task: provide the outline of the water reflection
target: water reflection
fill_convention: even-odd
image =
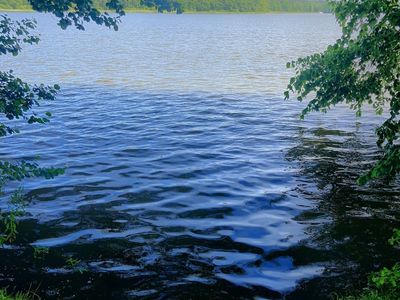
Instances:
[[[329,130],[331,120],[327,119],[326,127],[302,128],[298,131],[297,145],[287,152],[287,159],[299,165],[302,184],[296,189],[303,195],[315,203],[315,208],[300,215],[295,219],[309,226],[307,230],[309,238],[303,241],[291,253],[297,263],[323,262],[326,267],[324,276],[304,283],[293,293],[289,296],[289,299],[310,298],[320,299],[338,294],[352,293],[358,288],[365,286],[369,273],[382,267],[393,265],[400,252],[388,245],[387,241],[391,236],[394,228],[399,228],[400,198],[400,189],[399,180],[382,180],[362,187],[355,184],[357,178],[367,170],[380,155],[379,150],[373,142],[374,136],[370,127],[356,123],[354,129],[336,124],[341,130]],[[369,118],[376,118],[370,115]]]
[[[95,294],[99,297],[134,297],[141,295],[156,298],[198,294],[220,298],[259,295],[277,297],[295,288],[299,280],[316,276],[322,272],[322,265],[313,264],[296,267],[291,256],[285,254],[269,259],[268,254],[289,249],[305,238],[304,225],[294,219],[303,210],[308,208],[310,202],[298,196],[294,189],[296,183],[284,157],[293,129],[293,104],[254,95],[143,93],[95,86],[91,88],[72,87],[64,90],[57,103],[50,108],[60,119],[44,130],[38,126],[29,127],[30,135],[21,134],[10,139],[4,151],[15,149],[29,156],[44,154],[47,162],[56,161],[67,167],[67,174],[52,181],[26,181],[26,187],[30,204],[27,211],[31,216],[23,222],[17,244],[51,248],[45,260],[34,260],[32,248],[21,247],[17,252],[9,251],[0,257],[3,275],[0,282],[3,286],[12,284],[25,289],[28,283],[39,287],[38,293],[50,298],[85,296]],[[113,111],[98,102],[100,94],[104,102],[113,101]],[[69,256],[80,261],[70,268],[66,263]],[[65,101],[77,109],[65,112]],[[286,107],[286,117],[282,117],[281,107]],[[103,119],[109,120],[105,128]],[[35,147],[26,149],[27,143]]]
[[[28,127],[32,134],[13,137],[4,148],[16,149],[31,157],[41,153],[67,166],[67,174],[52,181],[25,182],[30,202],[28,210],[30,217],[22,222],[16,249],[3,249],[0,260],[2,268],[1,286],[15,285],[22,289],[36,286],[40,294],[50,298],[99,297],[133,298],[138,297],[161,298],[196,294],[209,298],[235,298],[257,296],[279,298],[286,294],[295,299],[302,297],[322,299],[332,292],[358,283],[369,271],[389,262],[394,250],[385,245],[398,216],[399,182],[359,187],[353,183],[378,154],[371,129],[378,120],[371,117],[372,122],[362,126],[354,122],[353,114],[344,109],[325,116],[317,115],[302,123],[297,120],[298,104],[268,99],[256,95],[172,94],[137,93],[117,89],[73,87],[64,91],[59,102],[53,104],[52,111],[63,119],[42,131],[41,127]],[[38,247],[50,247],[50,254],[44,259],[35,259],[30,245]],[[98,103],[99,94],[106,101],[115,101],[112,112]],[[75,111],[65,112],[63,100],[76,107]],[[68,268],[66,261],[70,256],[77,260],[76,265]],[[106,130],[100,119],[110,120]],[[128,103],[130,113],[123,113]],[[82,109],[92,113],[77,114]],[[27,150],[26,143],[36,146]]]

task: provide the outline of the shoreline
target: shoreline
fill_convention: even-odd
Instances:
[[[331,14],[331,12],[316,12],[294,11],[264,11],[266,12],[260,11],[247,11],[249,12],[243,11],[184,11],[183,15],[184,14]],[[32,13],[36,13],[38,12],[32,9],[8,9],[0,8],[0,13],[16,13],[21,12]],[[141,13],[145,14],[154,13],[159,13],[155,10],[139,9],[125,9],[124,11],[128,14],[134,14]],[[164,14],[177,14],[174,12],[164,12]]]

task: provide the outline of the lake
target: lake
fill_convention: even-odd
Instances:
[[[84,33],[73,29],[63,31],[57,27],[55,18],[48,15],[13,13],[14,18],[33,17],[38,20],[41,43],[36,46],[27,46],[19,57],[1,57],[1,70],[14,69],[16,75],[32,83],[60,84],[62,88],[56,100],[36,110],[53,112],[52,122],[45,126],[20,124],[23,133],[2,139],[0,154],[2,159],[25,160],[36,159],[41,165],[66,167],[66,174],[51,180],[32,179],[7,187],[6,192],[22,185],[29,201],[15,245],[0,250],[0,286],[34,290],[45,299],[281,299],[326,299],[337,293],[348,293],[364,285],[369,273],[393,262],[397,254],[386,242],[395,227],[399,227],[400,181],[389,182],[379,181],[364,187],[355,185],[356,178],[365,172],[381,153],[375,143],[374,129],[383,119],[367,109],[361,119],[345,106],[337,107],[327,114],[313,114],[301,122],[298,116],[305,103],[283,100],[283,93],[293,71],[286,69],[286,62],[324,49],[340,36],[340,30],[331,14],[245,14],[241,15],[173,14],[127,14],[118,32],[90,25]],[[49,248],[49,253],[42,257],[35,255],[32,246]],[[7,197],[1,197],[1,209],[7,209]]]

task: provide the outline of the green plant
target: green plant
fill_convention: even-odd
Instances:
[[[2,222],[4,226],[4,230],[2,235],[0,235],[0,245],[3,245],[5,243],[12,243],[16,238],[18,232],[17,227],[18,222],[17,218],[22,216],[25,212],[26,200],[25,202],[23,191],[22,189],[18,189],[18,190],[14,192],[9,201],[9,208],[7,212],[2,216]]]
[[[343,298],[339,297],[338,300],[397,300],[397,298],[393,298],[389,295],[386,295],[374,290],[370,291],[368,291],[358,296],[348,296]]]
[[[372,287],[365,292],[358,296],[350,296],[342,298],[340,297],[337,299],[346,300],[395,300],[400,299],[400,263],[396,263],[393,267],[389,268],[384,267],[384,268],[377,272],[371,273],[370,280]],[[392,237],[388,240],[389,244],[395,247],[400,246],[400,230],[395,229]]]
[[[39,260],[41,260],[45,258],[45,256],[49,254],[50,250],[49,248],[43,247],[33,247],[34,251],[33,253],[34,259]]]
[[[400,231],[399,229],[395,229],[393,235],[389,240],[390,241],[388,241],[391,246],[398,247],[400,246]]]
[[[66,268],[71,269],[75,268],[81,261],[78,259],[76,259],[72,257],[71,257],[66,260]]]
[[[400,170],[400,145],[398,141],[400,133],[400,34],[399,30],[400,4],[399,0],[331,0],[330,3],[337,20],[342,29],[342,36],[322,53],[317,53],[288,63],[287,67],[295,69],[296,75],[290,79],[288,90],[284,92],[286,100],[290,93],[296,93],[298,101],[303,101],[307,97],[311,97],[301,115],[302,119],[309,113],[315,111],[326,112],[337,104],[344,103],[356,111],[356,116],[361,116],[363,105],[370,105],[377,114],[387,113],[387,118],[376,131],[377,137],[377,143],[384,151],[383,156],[369,172],[359,178],[358,182],[362,185],[372,179],[385,176],[394,177]]]
[[[71,269],[73,269],[78,272],[82,274],[83,273],[87,271],[87,268],[78,265],[82,264],[81,263],[81,260],[73,258],[74,257],[70,257],[66,260],[65,267],[65,268],[73,270]]]
[[[53,100],[60,88],[58,85],[50,86],[29,84],[14,75],[13,71],[0,71],[0,114],[4,116],[0,121],[0,137],[19,133],[19,129],[12,126],[12,121],[19,119],[25,120],[29,124],[45,124],[50,121],[51,113],[47,112],[40,116],[32,110],[46,101]],[[102,13],[95,8],[91,0],[52,0],[48,1],[36,0],[30,0],[29,3],[35,11],[52,13],[59,19],[58,25],[64,29],[70,26],[74,26],[80,30],[84,30],[83,24],[90,21],[118,30],[119,19],[124,13],[118,0],[109,0],[106,5],[111,10],[116,12],[118,16],[111,16],[107,13]],[[24,44],[35,44],[39,43],[39,37],[36,33],[36,21],[31,19],[13,20],[6,15],[0,15],[0,55],[10,54],[15,56],[20,53]],[[8,181],[19,181],[29,177],[43,177],[49,179],[64,173],[64,168],[41,168],[36,162],[15,162],[4,160],[0,162],[0,191]],[[14,241],[17,234],[17,218],[23,214],[24,210],[22,203],[23,195],[18,191],[11,196],[8,212],[2,214],[2,221],[4,225],[4,231],[0,238],[0,244]]]
[[[391,290],[396,290],[399,288],[400,278],[400,264],[398,263],[391,268],[384,268],[378,272],[372,274],[371,279],[372,283],[378,288],[385,288],[385,287]]]
[[[0,289],[0,300],[28,300],[32,298],[28,295],[30,294],[18,293],[14,296],[9,295],[6,291],[7,290],[2,289],[1,291]]]
[[[400,296],[400,263],[396,263],[393,267],[389,268],[385,267],[379,271],[371,275],[371,281],[377,289],[385,289],[390,291]],[[395,247],[400,246],[400,230],[396,229],[392,237],[388,240],[389,244]]]

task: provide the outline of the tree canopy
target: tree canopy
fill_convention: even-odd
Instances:
[[[181,2],[180,1],[170,0],[140,0],[140,4],[145,6],[148,7],[152,7],[156,8],[158,12],[165,12],[163,11],[172,12],[177,12],[178,14],[183,13],[183,7]]]
[[[384,114],[388,118],[376,131],[378,145],[383,148],[384,154],[382,158],[369,173],[359,178],[359,183],[363,184],[371,179],[388,175],[393,176],[400,171],[400,146],[399,142],[400,122],[399,118],[400,104],[400,4],[398,0],[371,0],[367,1],[351,0],[342,0],[338,1],[330,1],[335,15],[342,29],[342,37],[322,53],[318,53],[288,63],[288,67],[295,68],[296,75],[291,79],[284,97],[289,98],[289,92],[296,93],[300,102],[309,97],[308,105],[302,112],[302,119],[309,113],[315,111],[327,112],[332,107],[340,103],[346,103],[356,111],[357,116],[361,116],[365,104],[373,107],[377,114]]]
[[[0,72],[0,113],[4,115],[6,119],[11,120],[23,118],[30,123],[45,123],[49,121],[50,113],[46,113],[46,117],[40,117],[30,111],[33,107],[39,105],[42,100],[53,100],[59,86],[50,87],[42,85],[30,85],[15,77],[12,71],[8,72]],[[106,5],[111,9],[115,10],[118,16],[111,16],[107,13],[102,13],[93,6],[92,1],[88,0],[69,0],[65,1],[55,0],[30,0],[33,9],[43,12],[48,12],[54,14],[59,20],[58,25],[64,29],[72,25],[81,30],[84,29],[83,22],[93,21],[100,25],[104,25],[117,31],[119,19],[124,13],[120,4],[117,0],[110,0]],[[9,17],[5,15],[0,15],[0,55],[11,54],[15,56],[19,54],[22,49],[22,44],[33,44],[39,42],[39,37],[33,32],[36,27],[36,21],[29,19],[24,19],[20,21],[14,21]],[[0,136],[16,133],[18,131],[5,123],[0,123]]]
[[[122,8],[122,6],[119,0],[110,0],[105,4],[106,8],[116,12],[119,16],[113,17],[106,13],[102,13],[96,8],[91,0],[62,0],[64,1],[56,0],[28,0],[34,10],[41,12],[53,13],[59,20],[59,26],[64,29],[73,24],[77,29],[84,30],[83,22],[93,21],[100,25],[104,25],[108,27],[112,27],[116,30],[118,30],[119,17],[125,14]]]

